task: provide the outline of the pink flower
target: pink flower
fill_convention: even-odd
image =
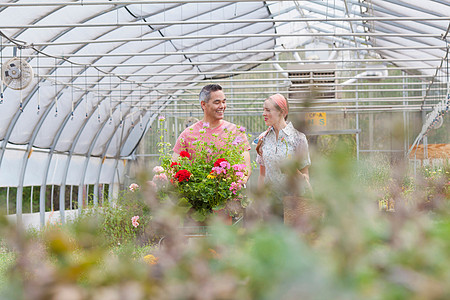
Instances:
[[[235,173],[237,177],[241,177],[240,178],[244,177],[244,173],[239,171]]]
[[[236,146],[237,145],[243,142],[244,140],[241,136],[237,136],[233,142],[232,141],[232,145]]]
[[[220,162],[219,166],[220,164],[220,168],[221,167],[225,169],[230,169],[230,167],[231,167],[229,162],[225,160],[225,161]]]
[[[220,175],[222,173],[226,174],[226,170],[224,168],[220,167],[213,167],[212,170],[214,172],[218,175]]]
[[[152,180],[156,185],[159,185],[167,183],[168,181],[167,175],[164,173],[160,173],[162,174],[158,174],[154,175],[154,176]]]
[[[131,218],[132,224],[135,228],[139,226],[139,216],[134,216]]]
[[[203,122],[203,128],[209,128],[210,124],[209,122]]]
[[[129,189],[131,192],[134,192],[138,190],[139,189],[139,185],[135,183],[131,183],[133,184],[130,184]]]
[[[244,133],[246,130],[246,128],[244,127],[240,127],[239,130]]]
[[[246,165],[244,164],[236,164],[231,167],[236,171],[241,171],[246,168]]]
[[[159,121],[165,121],[165,117],[163,115],[159,115],[158,118]]]
[[[233,194],[237,194],[235,193],[242,188],[242,187],[240,183],[232,182],[229,188],[230,192],[231,190]]]
[[[162,173],[164,172],[164,168],[160,166],[156,166],[153,168],[153,172],[156,173]]]

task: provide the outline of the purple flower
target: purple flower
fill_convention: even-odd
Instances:
[[[210,124],[209,122],[203,122],[203,128],[209,128]]]
[[[233,146],[235,146],[243,142],[244,140],[241,136],[237,136],[233,142],[232,143]]]
[[[239,130],[244,133],[246,130],[246,128],[244,127],[240,127]]]
[[[165,117],[163,115],[159,115],[158,118],[159,121],[165,121]]]

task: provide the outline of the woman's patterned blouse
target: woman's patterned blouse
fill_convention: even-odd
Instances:
[[[276,135],[273,127],[271,127],[260,135],[258,139],[263,139],[262,149],[262,156],[257,155],[256,160],[260,165],[265,166],[265,182],[270,182],[272,185],[277,186],[284,185],[285,177],[286,175],[281,172],[280,167],[283,160],[294,155],[300,158],[300,170],[311,164],[308,148],[308,143],[305,135],[294,128],[290,121],[287,126],[279,132],[278,139],[276,141]]]

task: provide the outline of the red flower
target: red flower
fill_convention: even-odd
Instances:
[[[170,168],[172,168],[178,165],[178,166],[181,165],[177,162],[172,162],[170,166]]]
[[[215,161],[217,162],[214,163],[214,167],[220,167],[220,163],[224,161],[228,162],[226,159],[222,158],[219,159]]]
[[[181,157],[187,157],[189,160],[191,158],[190,154],[186,151],[181,151],[180,154]]]
[[[178,179],[179,182],[186,181],[188,181],[191,175],[191,173],[187,170],[184,169],[179,171],[173,176]]]

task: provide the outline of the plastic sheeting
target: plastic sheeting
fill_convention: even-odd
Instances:
[[[414,74],[433,76],[446,53],[446,41],[442,39],[448,32],[450,16],[450,0],[247,1],[211,2],[197,1],[143,1],[139,3],[124,1],[43,1],[35,2],[16,0],[0,3],[1,57],[2,64],[15,55],[29,63],[35,75],[31,84],[22,90],[5,89],[0,107],[0,186],[40,185],[45,178],[48,184],[60,184],[63,177],[67,184],[114,182],[114,168],[123,169],[117,161],[131,155],[151,123],[167,104],[176,102],[192,92],[189,87],[213,79],[229,77],[232,86],[232,74],[241,74],[268,60],[276,57],[279,49],[307,49],[305,57],[325,61],[333,58],[333,51],[357,51],[361,60],[370,52]],[[23,150],[17,150],[15,145],[24,145]]]

